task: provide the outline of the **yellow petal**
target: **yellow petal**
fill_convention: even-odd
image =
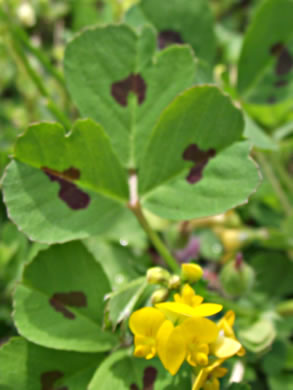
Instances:
[[[225,337],[219,337],[219,338],[211,347],[214,354],[219,358],[228,358],[236,354],[241,348],[241,344],[237,341],[231,338]]]
[[[226,313],[224,317],[228,323],[231,327],[234,325],[235,319],[235,313],[231,310],[230,310],[227,312]]]
[[[181,329],[178,327],[174,327],[171,321],[166,320],[161,326],[157,335],[157,349],[159,357],[162,363],[167,370],[173,375],[175,375],[184,361],[186,354],[186,348],[184,339],[181,333]]]
[[[194,308],[188,305],[182,303],[174,302],[167,302],[161,303],[155,306],[166,315],[170,319],[174,320],[174,314],[176,318],[198,317],[203,317],[210,316],[217,313],[222,310],[222,305],[209,303],[202,304]]]
[[[207,343],[207,344],[215,342],[218,336],[219,330],[216,324],[210,320],[205,318],[199,317],[193,317],[195,318],[190,318],[184,321],[180,326],[182,329],[182,333],[187,343],[191,343],[192,341],[196,341],[200,343]]]
[[[134,312],[130,317],[129,322],[129,326],[132,332],[136,335],[142,335],[155,338],[156,335],[162,323],[164,322],[165,318],[162,312],[154,308],[150,307],[146,307],[141,309]]]
[[[245,355],[246,353],[246,351],[244,347],[242,345],[240,349],[237,354],[237,355],[241,357]]]

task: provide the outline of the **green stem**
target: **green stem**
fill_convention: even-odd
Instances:
[[[266,175],[272,186],[279,198],[281,204],[283,208],[286,215],[289,216],[293,214],[293,210],[289,200],[287,196],[279,182],[279,181],[274,172],[271,165],[263,153],[257,150],[256,154],[257,158],[259,161]]]
[[[33,68],[24,53],[21,47],[17,41],[12,41],[12,47],[17,57],[36,86],[40,93],[46,100],[48,109],[56,119],[60,121],[67,130],[71,129],[71,124],[69,120],[63,112],[59,110],[58,106],[54,102],[51,98],[42,80]]]
[[[11,30],[16,39],[17,39],[22,42],[25,47],[37,58],[47,71],[47,72],[51,74],[64,89],[67,94],[67,92],[65,86],[65,82],[63,76],[51,63],[48,59],[46,55],[44,55],[42,51],[31,44],[30,40],[26,32],[18,26],[16,25],[11,27]]]
[[[152,228],[149,224],[144,215],[138,198],[137,191],[137,177],[135,172],[131,172],[129,181],[130,193],[130,201],[128,206],[137,218],[140,224],[148,236],[152,243],[164,260],[171,270],[176,273],[179,271],[179,266],[176,260],[172,255],[166,246],[155,231]]]

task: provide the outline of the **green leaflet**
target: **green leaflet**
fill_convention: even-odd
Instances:
[[[292,23],[293,13],[293,2],[290,0],[265,0],[261,4],[245,36],[243,47],[239,62],[239,73],[238,88],[239,92],[248,102],[262,104],[273,104],[283,100],[289,99],[292,95],[293,81],[292,75],[293,65],[293,27]]]
[[[17,390],[29,390],[52,389],[58,384],[58,388],[64,388],[72,390],[81,390],[86,388],[96,368],[104,358],[104,355],[100,353],[81,353],[60,351],[56,351],[41,347],[31,343],[19,337],[12,339],[0,349],[0,363],[1,369],[0,384],[0,388]]]
[[[128,198],[127,176],[113,152],[107,137],[100,126],[88,119],[76,121],[71,133],[66,135],[63,128],[57,123],[43,123],[32,125],[16,143],[15,152],[16,161],[12,162],[8,167],[3,182],[5,200],[11,219],[33,240],[49,243],[60,242],[86,237],[90,234],[103,233],[118,219]]]
[[[126,25],[111,26],[89,29],[85,31],[68,44],[65,54],[65,71],[66,81],[70,92],[82,115],[93,118],[101,124],[110,137],[115,151],[124,165],[133,168],[137,166],[152,129],[162,111],[179,92],[192,85],[195,72],[195,59],[190,47],[171,47],[155,55],[156,43],[155,30],[149,26],[144,27],[139,35]]]
[[[168,3],[164,0],[143,0],[137,5],[131,8],[126,16],[126,22],[136,27],[149,23],[154,25],[158,33],[158,45],[161,46],[171,44],[179,44],[184,42],[190,44],[195,52],[196,56],[208,62],[212,62],[215,55],[216,43],[213,25],[213,17],[207,1],[203,0],[189,1],[191,0],[168,0]]]
[[[139,176],[139,189],[144,207],[161,217],[175,220],[196,218],[221,213],[246,201],[248,196],[253,192],[259,181],[258,171],[249,156],[250,147],[247,142],[232,144],[241,137],[243,129],[243,119],[239,110],[234,107],[230,100],[215,87],[209,86],[201,86],[192,88],[177,97],[163,114],[153,132],[142,162],[142,166]],[[195,168],[186,154],[190,148],[195,150]],[[195,176],[199,180],[191,183],[188,179],[194,168]],[[203,164],[202,168],[199,172],[195,170]]]
[[[14,317],[16,325],[20,333],[29,340],[42,346],[59,349],[83,352],[96,352],[109,350],[116,344],[117,340],[113,334],[102,330],[104,311],[104,295],[110,292],[110,286],[107,278],[103,270],[81,243],[74,242],[68,244],[51,246],[48,250],[40,251],[33,261],[25,269],[21,284],[17,286],[14,297]]]
[[[115,352],[104,361],[97,370],[89,386],[88,390],[106,390],[111,389],[128,390],[132,387],[141,390],[147,390],[148,388],[152,388],[156,390],[165,390],[170,388],[175,390],[184,389],[188,389],[191,387],[190,374],[187,370],[182,370],[177,375],[173,377],[167,373],[157,358],[148,361],[144,359],[138,359],[131,356],[131,351],[122,351]]]

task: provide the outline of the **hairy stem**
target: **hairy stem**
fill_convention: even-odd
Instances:
[[[173,272],[178,272],[179,266],[176,260],[172,255],[166,246],[155,231],[152,228],[149,224],[144,215],[140,204],[137,192],[137,176],[135,172],[130,172],[129,182],[130,194],[130,200],[128,206],[137,218],[140,224],[148,236],[152,243],[164,260],[169,267]]]

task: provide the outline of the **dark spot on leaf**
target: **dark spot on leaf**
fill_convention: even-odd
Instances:
[[[201,180],[203,171],[210,158],[214,157],[216,152],[212,149],[210,149],[206,151],[201,150],[196,144],[190,144],[184,151],[182,156],[184,160],[194,162],[194,166],[190,169],[189,173],[186,179],[190,184],[192,184],[196,183]]]
[[[142,104],[145,98],[146,88],[146,84],[143,78],[138,74],[132,74],[125,79],[116,82],[112,84],[111,93],[114,98],[119,104],[123,106],[127,106],[127,98],[129,93],[132,92],[136,94],[139,104]]]
[[[275,82],[275,86],[278,88],[284,87],[288,85],[288,80],[279,80]]]
[[[145,368],[144,372],[143,383],[144,387],[143,390],[152,390],[154,389],[154,385],[157,375],[157,371],[154,367],[150,366],[146,368]]]
[[[131,384],[130,389],[131,390],[139,390],[138,386],[135,384]]]
[[[163,49],[166,47],[167,47],[172,44],[183,44],[184,42],[179,33],[175,31],[171,30],[164,30],[166,31],[161,31],[158,36],[158,45],[159,49]]]
[[[269,98],[268,96],[267,102],[270,104],[275,104],[277,100],[276,97],[272,96],[270,96]]]
[[[98,11],[102,11],[103,10],[105,5],[103,1],[102,0],[98,0],[96,3],[96,9],[97,7]]]
[[[293,59],[291,55],[287,49],[284,49],[279,55],[275,70],[276,74],[280,76],[288,74],[291,70],[293,66]]]
[[[60,185],[60,190],[58,194],[59,196],[71,209],[76,210],[87,208],[90,202],[90,198],[89,195],[77,187],[72,181],[80,178],[80,172],[77,168],[72,167],[62,172],[55,171],[47,167],[42,167],[42,169],[51,181],[57,181]]]
[[[69,390],[68,387],[64,387],[66,386],[55,388],[54,386],[55,382],[60,379],[64,376],[64,373],[60,371],[48,371],[50,372],[46,372],[41,375],[41,383],[42,387],[41,390]]]
[[[87,299],[86,295],[82,292],[76,291],[72,292],[66,293],[56,293],[51,297],[49,301],[51,306],[58,312],[62,313],[65,318],[71,319],[75,319],[75,314],[70,311],[66,306],[78,307],[78,308],[87,306]]]
[[[284,49],[285,48],[283,43],[279,42],[275,44],[271,47],[270,52],[271,54],[275,56],[279,56],[280,54]]]
[[[270,50],[271,54],[277,57],[277,61],[275,69],[275,73],[279,76],[281,76],[285,75],[289,73],[293,67],[293,58],[283,43],[279,42],[272,46]]]

